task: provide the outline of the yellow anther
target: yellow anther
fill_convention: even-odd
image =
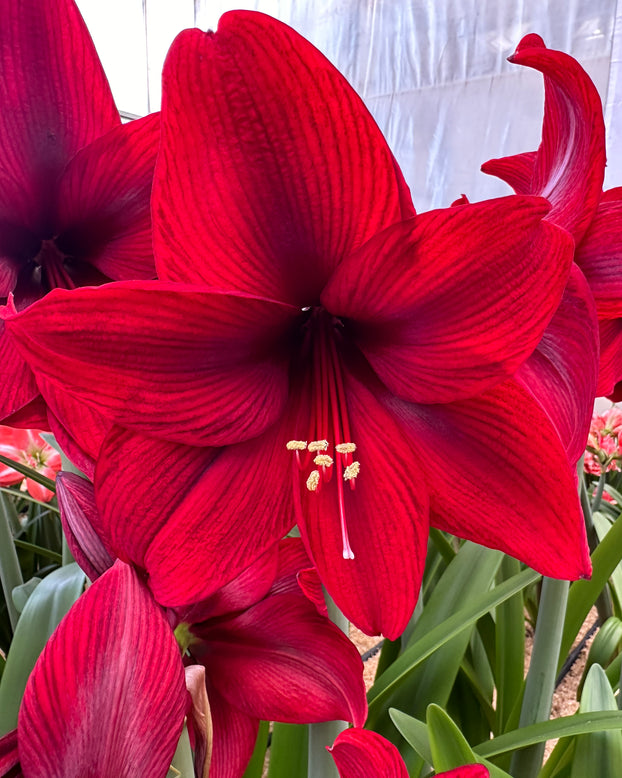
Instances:
[[[348,481],[354,479],[359,475],[360,471],[360,463],[357,461],[353,461],[349,466],[344,469],[343,476],[344,480]]]
[[[341,443],[335,446],[335,451],[342,454],[354,453],[357,447],[355,443],[349,442]]]
[[[315,470],[310,473],[307,479],[306,484],[307,489],[312,492],[316,491],[319,485],[320,479],[320,475],[319,471]]]
[[[330,455],[324,454],[319,454],[314,458],[314,462],[317,466],[321,466],[325,467],[333,465],[333,459]]]
[[[308,447],[309,452],[327,451],[329,445],[327,440],[317,440],[309,442]]]
[[[287,450],[292,451],[301,451],[307,449],[307,441],[293,440],[289,440],[286,445]]]

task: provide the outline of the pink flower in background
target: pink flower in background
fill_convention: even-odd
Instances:
[[[26,465],[52,480],[56,479],[56,475],[61,468],[61,459],[59,453],[44,441],[38,430],[31,430],[17,429],[0,425],[0,454],[22,464]],[[48,502],[53,496],[53,492],[38,483],[31,478],[25,478],[21,473],[6,465],[0,463],[0,485],[5,486],[17,485],[23,482],[22,488],[26,489],[32,497],[41,501]]]
[[[622,457],[620,436],[621,428],[620,424],[621,413],[618,407],[614,406],[603,415],[594,414],[590,428],[584,462],[584,470],[589,473],[598,476],[603,472],[621,469],[619,464]]]

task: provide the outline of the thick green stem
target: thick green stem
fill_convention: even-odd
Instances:
[[[549,719],[555,681],[560,647],[565,617],[569,586],[569,582],[544,577],[543,582],[531,660],[525,684],[525,689],[519,725],[521,727]],[[516,778],[535,778],[542,765],[545,743],[541,743],[513,753],[510,772]]]
[[[597,511],[600,507],[605,485],[606,485],[606,471],[602,471],[600,476],[596,489],[595,489],[591,505],[591,512]]]
[[[12,592],[14,588],[23,584],[23,579],[15,546],[12,530],[12,525],[16,521],[15,508],[9,497],[5,494],[0,493],[0,578],[12,629],[15,630],[19,614],[13,603]]]
[[[348,727],[348,723],[344,721],[332,721],[309,725],[308,758],[308,778],[339,778],[339,774],[332,758],[325,746],[331,746],[338,735]],[[347,636],[349,631],[349,623],[326,592],[325,594],[329,617]]]
[[[585,523],[589,548],[592,555],[599,543],[597,532],[593,522],[592,513],[592,509],[596,510],[601,500],[604,487],[604,474],[602,474],[597,489],[597,493],[592,504],[590,502],[583,474],[579,471],[580,489],[580,497]],[[613,606],[609,592],[606,586],[596,600],[595,604],[601,624],[604,624],[607,619],[613,616]]]

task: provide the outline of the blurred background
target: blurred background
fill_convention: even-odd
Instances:
[[[608,135],[607,187],[622,185],[622,3],[615,0],[367,0],[133,0],[77,0],[109,77],[119,110],[138,117],[159,108],[161,91],[160,78],[165,55],[177,32],[189,26],[216,30],[220,15],[235,8],[259,10],[287,22],[316,45],[338,67],[362,97],[382,129],[403,170],[418,210],[447,206],[463,192],[473,201],[510,192],[506,185],[479,172],[480,165],[489,158],[535,149],[539,143],[543,102],[542,76],[505,61],[527,32],[539,32],[549,47],[564,50],[579,60],[595,82],[603,101]]]

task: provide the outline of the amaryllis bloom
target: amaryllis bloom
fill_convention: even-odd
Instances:
[[[20,709],[17,730],[0,741],[0,767],[5,766],[8,772],[0,774],[28,778],[64,778],[150,775],[154,778],[165,778],[191,705],[184,678],[184,669],[177,643],[163,612],[155,604],[146,586],[129,566],[119,561],[80,597],[49,640],[28,681]]]
[[[397,748],[390,742],[374,731],[353,728],[346,730],[339,735],[329,750],[334,758],[340,778],[408,778],[408,771]],[[435,774],[444,778],[489,778],[489,771],[483,764],[472,764]]]
[[[0,302],[12,294],[20,310],[58,286],[65,289],[123,279],[156,277],[151,242],[149,199],[159,136],[159,117],[155,115],[122,126],[106,77],[88,32],[73,0],[1,0],[0,60]],[[47,426],[45,411],[33,376],[0,325],[0,419],[19,426]]]
[[[620,434],[621,430],[620,421],[620,410],[614,406],[604,414],[594,414],[590,428],[584,462],[584,470],[594,475],[601,475],[601,473],[613,470],[620,470],[620,462],[622,455]]]
[[[548,575],[573,578],[589,574],[590,565],[572,469],[554,427],[533,397],[511,377],[537,346],[559,303],[568,278],[573,247],[568,233],[543,219],[550,206],[540,198],[516,196],[416,215],[393,156],[360,99],[320,53],[288,27],[262,14],[235,11],[222,17],[218,32],[183,31],[171,48],[164,70],[162,143],[153,191],[154,243],[159,282],[127,282],[69,292],[57,290],[20,313],[5,309],[6,323],[63,425],[72,430],[83,402],[109,423],[95,474],[98,504],[111,526],[135,504],[136,483],[150,497],[175,475],[165,513],[132,511],[133,561],[147,570],[158,602],[177,607],[204,597],[228,581],[295,523],[325,586],[347,617],[368,634],[400,635],[412,613],[421,580],[430,524],[517,556]],[[190,549],[180,565],[165,564],[172,546]],[[94,449],[102,439],[102,427],[86,429]]]
[[[289,538],[272,547],[236,578],[204,601],[168,614],[189,667],[198,664],[203,666],[213,730],[213,747],[209,778],[237,778],[242,775],[253,750],[260,720],[309,723],[343,718],[362,727],[367,713],[362,662],[354,645],[303,592],[297,581],[300,573],[316,578],[299,538]],[[94,508],[92,487],[83,478],[65,473],[59,477],[59,502],[65,534],[75,557],[91,578],[100,580],[112,560],[106,526]],[[175,565],[177,554],[184,554],[184,548],[171,548],[171,562]],[[127,532],[127,546],[133,542],[132,532]]]
[[[547,49],[539,36],[532,34],[524,38],[510,59],[514,63],[534,68],[544,75],[545,105],[541,144],[538,151],[490,161],[482,167],[484,172],[497,175],[511,185],[517,193],[544,195],[554,207],[546,218],[572,232],[576,245],[574,261],[586,278],[595,301],[600,333],[600,358],[597,395],[610,395],[622,377],[622,188],[602,192],[605,167],[605,131],[600,97],[589,76],[576,60],[563,52]],[[586,370],[586,349],[581,343],[581,333],[570,331],[568,340],[575,341],[575,353],[569,366],[578,403],[582,397]],[[587,396],[586,404],[591,415],[591,407]]]
[[[0,425],[0,454],[22,464],[26,465],[52,480],[61,468],[61,459],[59,453],[43,440],[39,430],[16,429]],[[7,486],[23,484],[31,496],[38,500],[46,502],[52,499],[54,493],[31,478],[26,478],[20,473],[7,465],[0,464],[0,485]]]

